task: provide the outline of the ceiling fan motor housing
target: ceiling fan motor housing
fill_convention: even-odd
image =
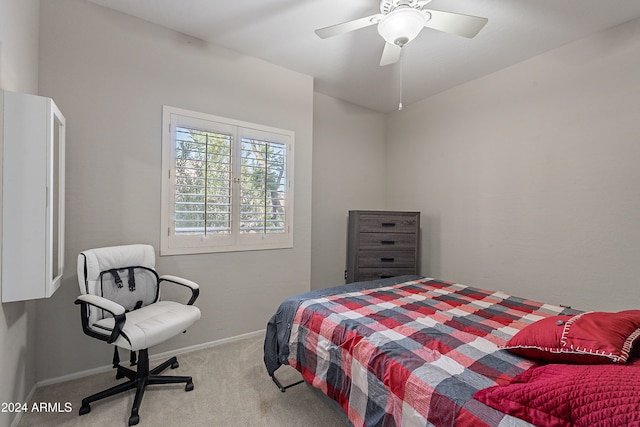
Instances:
[[[383,16],[378,24],[378,32],[385,40],[388,43],[402,47],[415,38],[423,28],[427,20],[426,14],[419,8],[413,6],[418,6],[418,3],[425,3],[412,0],[383,0],[381,3],[381,9],[389,3],[393,6],[390,11]]]
[[[401,6],[404,7],[408,7],[420,10],[427,4],[433,0],[381,0],[380,5],[380,9],[381,13],[386,15],[395,9]]]

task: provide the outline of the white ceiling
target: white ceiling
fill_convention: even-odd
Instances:
[[[378,13],[379,0],[88,0],[94,3],[126,13],[189,35],[314,77],[316,91],[379,111],[388,112],[398,108],[400,71],[399,64],[381,67],[379,63],[384,43],[375,26],[323,40],[314,35],[315,29]],[[489,22],[475,38],[469,39],[425,28],[418,37],[403,49],[402,72],[404,106],[462,83],[490,73],[570,42],[630,20],[640,17],[640,0],[432,0],[428,8],[487,17]]]

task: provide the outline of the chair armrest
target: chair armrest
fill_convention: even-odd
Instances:
[[[113,315],[117,315],[124,314],[126,310],[124,307],[117,303],[108,299],[95,295],[88,294],[84,294],[77,297],[75,303],[77,304],[86,303],[92,305],[109,312]]]
[[[115,341],[120,334],[126,320],[125,309],[124,307],[117,303],[96,295],[84,294],[76,297],[75,304],[81,304],[81,317],[83,329],[87,335],[112,343]],[[88,305],[91,305],[108,312],[112,314],[114,318],[114,327],[109,337],[103,334],[98,333],[91,329],[89,323]]]
[[[187,287],[191,289],[192,295],[190,299],[186,305],[192,305],[199,296],[199,285],[196,283],[187,279],[171,275],[163,275],[159,277],[159,282],[165,281]]]

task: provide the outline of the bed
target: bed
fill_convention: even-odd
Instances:
[[[574,425],[576,411],[590,412],[591,408],[576,408],[565,401],[559,414],[557,406],[549,405],[548,393],[556,392],[555,379],[548,367],[565,366],[589,369],[619,369],[606,385],[604,397],[596,393],[596,402],[611,401],[611,386],[629,378],[629,369],[640,369],[640,364],[608,364],[604,362],[627,362],[640,329],[640,311],[629,326],[637,331],[624,339],[624,358],[577,349],[570,351],[542,348],[548,354],[566,357],[595,357],[594,364],[554,365],[529,356],[541,347],[518,344],[513,352],[503,348],[535,324],[589,319],[578,311],[459,284],[414,276],[405,276],[368,282],[360,282],[294,296],[284,301],[268,322],[264,345],[264,360],[267,371],[277,383],[276,372],[281,365],[289,364],[299,371],[306,382],[337,402],[354,426],[530,426],[529,420],[538,425]],[[631,412],[633,416],[622,416],[619,425],[628,425],[640,411],[637,389],[633,388],[625,402],[609,406],[597,416],[610,426],[617,412]],[[567,379],[577,390],[585,381],[584,372],[556,369],[560,372],[570,372]],[[531,413],[531,398],[551,408]],[[545,389],[533,397],[521,391]],[[584,425],[593,425],[594,420],[587,417]],[[565,390],[559,398],[571,395]]]

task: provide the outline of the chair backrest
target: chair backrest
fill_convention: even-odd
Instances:
[[[128,311],[134,310],[156,302],[159,296],[159,285],[158,276],[155,270],[155,253],[152,246],[141,244],[128,245],[98,248],[84,251],[79,254],[77,267],[79,285],[81,293],[100,296],[120,304]],[[89,310],[89,323],[92,324],[105,317],[112,317],[109,313],[91,306]]]

